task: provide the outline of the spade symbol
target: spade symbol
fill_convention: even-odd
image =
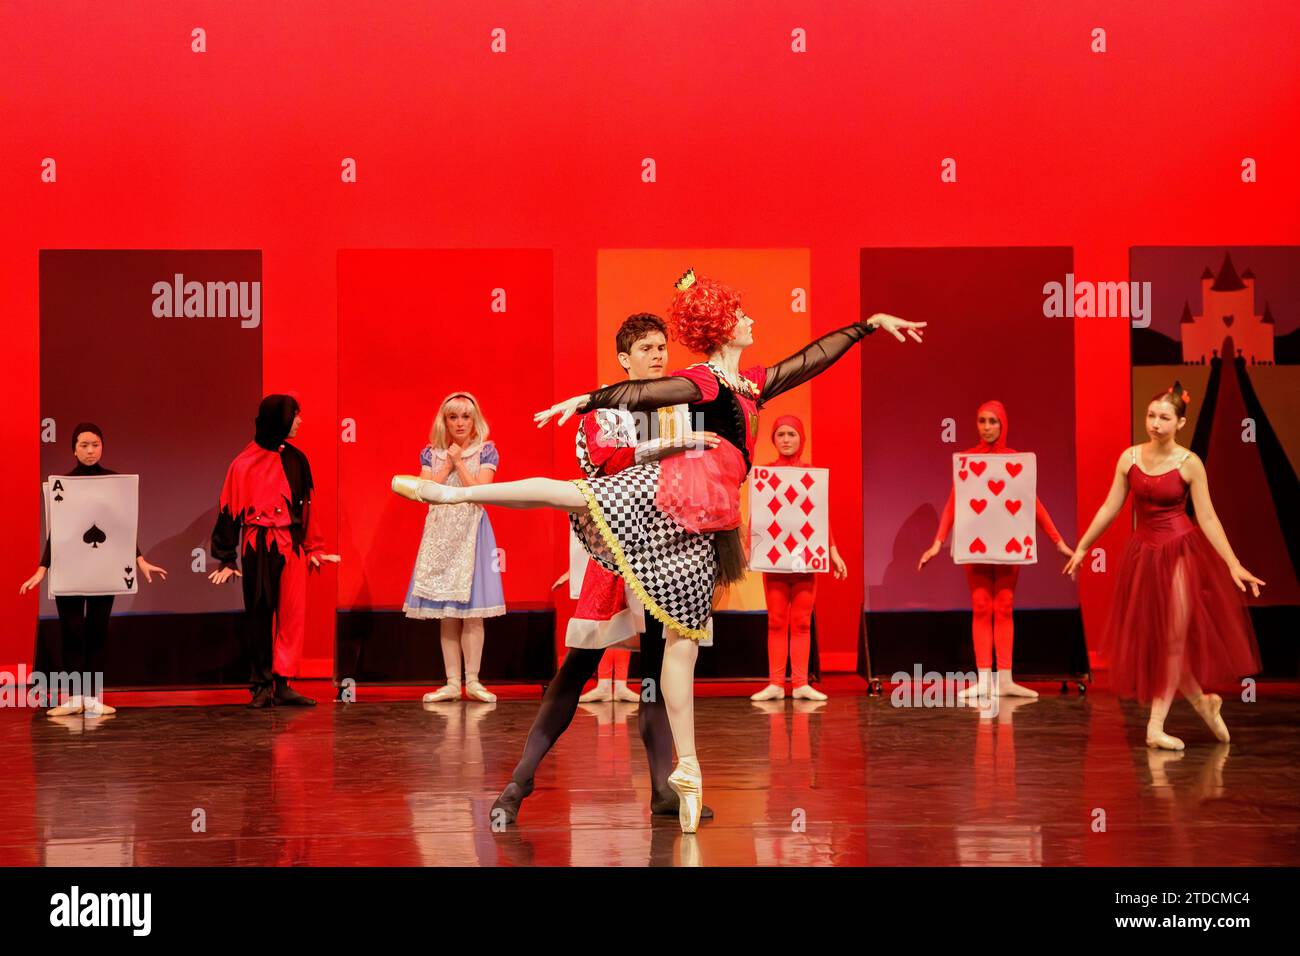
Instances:
[[[54,496],[54,501],[59,502],[63,501],[63,496],[60,494]]]
[[[100,544],[104,543],[107,539],[105,532],[93,524],[83,535],[83,541],[88,544],[97,549]]]

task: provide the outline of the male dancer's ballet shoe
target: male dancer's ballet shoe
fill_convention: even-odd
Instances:
[[[274,701],[277,706],[298,706],[309,707],[316,706],[317,702],[313,699],[296,691],[289,684],[286,678],[277,678],[275,684]]]
[[[579,703],[596,703],[609,702],[614,699],[614,695],[611,682],[602,680],[597,682],[596,686],[591,690],[584,693],[579,697]]]
[[[761,690],[750,696],[750,701],[759,701],[780,700],[784,699],[785,695],[784,686],[773,684],[769,684]]]
[[[449,682],[441,688],[436,691],[424,694],[422,700],[423,703],[431,703],[451,701],[458,701],[462,698],[461,685]]]
[[[467,696],[475,700],[489,703],[497,701],[497,695],[487,690],[481,682],[477,680],[469,680],[465,688]]]
[[[1181,751],[1185,748],[1184,742],[1180,739],[1167,734],[1162,731],[1154,731],[1148,727],[1146,738],[1146,745],[1151,748],[1164,750]]]
[[[459,496],[463,489],[441,484],[414,476],[394,476],[391,483],[392,490],[399,495],[408,499],[432,504],[455,503],[464,499]]]
[[[500,821],[506,825],[512,825],[516,822],[518,813],[522,803],[533,791],[534,787],[533,780],[529,779],[522,786],[512,780],[504,789],[493,804],[489,816],[490,823],[495,824]]]
[[[683,833],[693,833],[697,831],[703,808],[702,795],[702,778],[697,758],[693,756],[679,758],[677,767],[666,781],[679,798],[679,822]]]
[[[651,802],[651,811],[653,816],[675,816],[679,815],[680,800],[675,792],[670,790],[667,794],[654,793]],[[707,805],[701,804],[700,820],[711,819],[715,816],[713,809]]]
[[[827,695],[808,684],[804,684],[794,688],[791,697],[798,700],[827,701]]]
[[[1016,697],[1035,698],[1039,697],[1038,692],[1013,682],[1011,670],[998,670],[998,676],[996,694],[1002,697]]]
[[[1222,698],[1216,694],[1210,693],[1201,695],[1198,701],[1193,702],[1192,706],[1202,718],[1218,741],[1222,743],[1230,743],[1230,735],[1227,727],[1221,716]]]
[[[61,705],[51,708],[47,712],[47,716],[52,718],[63,717],[81,714],[84,709],[84,700],[81,695],[71,696],[71,697]]]
[[[263,709],[274,705],[274,689],[272,684],[268,683],[257,686],[254,690],[252,698],[247,705],[250,709]]]
[[[109,705],[105,704],[97,698],[93,697],[86,697],[84,701],[83,715],[87,718],[96,718],[111,715],[116,713],[116,709]]]
[[[621,702],[636,703],[640,703],[640,696],[634,691],[629,688],[626,683],[618,683],[614,685],[614,699]]]

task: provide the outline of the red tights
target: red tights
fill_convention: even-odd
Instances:
[[[625,683],[627,679],[631,651],[625,648],[611,647],[606,650],[600,661],[597,675],[599,680],[614,680]]]
[[[1010,670],[1012,666],[1014,589],[1018,578],[1019,565],[966,564],[966,569],[972,604],[972,633],[976,664],[978,669],[992,669],[994,646],[999,670]]]
[[[811,637],[811,618],[815,597],[816,579],[813,573],[791,574],[763,573],[768,620],[769,683],[783,687],[787,662],[787,634],[788,630],[788,655],[794,688],[807,685]]]

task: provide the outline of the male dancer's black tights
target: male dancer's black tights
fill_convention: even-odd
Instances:
[[[570,648],[555,677],[548,687],[530,731],[520,760],[512,774],[512,782],[526,793],[531,791],[534,774],[541,761],[568,727],[577,710],[578,699],[586,682],[595,675],[604,649]],[[646,613],[647,632],[641,636],[640,667],[643,681],[650,680],[651,684],[643,683],[638,713],[638,729],[646,750],[654,798],[674,798],[666,780],[672,771],[673,742],[667,712],[659,685],[664,649],[662,624]]]

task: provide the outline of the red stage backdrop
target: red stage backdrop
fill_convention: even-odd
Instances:
[[[915,569],[921,553],[933,542],[942,510],[952,487],[952,455],[979,443],[975,416],[982,401],[999,399],[1006,408],[1009,447],[1037,454],[1037,494],[1068,544],[1077,544],[1075,522],[1073,336],[1067,319],[1044,317],[1044,284],[1064,281],[1072,266],[1070,248],[920,249],[864,249],[862,253],[862,299],[878,301],[881,309],[928,322],[925,344],[901,346],[879,332],[863,345],[863,480],[866,607],[870,611],[970,609],[965,570],[950,559],[951,534],[937,557],[921,573]],[[1023,568],[1015,591],[1018,609],[1078,607],[1077,586],[1060,573],[1065,561],[1041,529],[1036,533],[1040,555],[1037,564]]]
[[[339,254],[339,413],[343,423],[338,453],[340,566],[338,602],[341,609],[401,609],[428,507],[402,499],[388,489],[393,474],[420,474],[420,452],[428,442],[432,423],[443,398],[457,390],[475,395],[500,455],[497,481],[552,474],[552,441],[532,421],[531,412],[552,402],[552,265],[550,251],[490,250],[343,251]],[[490,508],[489,513],[502,559],[507,605],[546,603],[550,584],[564,567],[555,560],[555,541],[567,525],[561,513]],[[430,654],[437,653],[437,626],[430,623]]]
[[[860,247],[1071,245],[1076,276],[1096,281],[1126,281],[1131,244],[1296,243],[1300,235],[1296,67],[1300,9],[1290,0],[1235,3],[1228,29],[1217,1],[1148,6],[1103,0],[1080,8],[1058,5],[800,3],[765,0],[717,7],[673,0],[650,4],[396,1],[368,8],[339,0],[214,3],[180,1],[163,5],[10,3],[0,9],[0,67],[4,80],[0,262],[6,337],[0,363],[7,462],[0,484],[14,546],[1,558],[0,668],[30,659],[36,607],[15,593],[35,562],[39,519],[38,250],[82,248],[262,249],[264,287],[263,390],[299,389],[311,421],[303,436],[323,501],[336,500],[338,455],[337,250],[361,248],[523,248],[553,250],[555,323],[551,370],[518,388],[517,413],[531,411],[548,376],[555,399],[591,386],[601,343],[593,338],[597,248],[809,248],[815,335],[857,313]],[[1128,320],[1074,319],[1078,502],[1085,511],[1101,499],[1130,430]],[[814,419],[824,423],[842,408],[841,441],[816,440],[816,459],[836,472],[831,508],[850,527],[861,526],[860,366],[846,361],[811,386]],[[826,589],[817,607],[825,666],[852,667],[862,593],[858,585]],[[307,658],[326,662],[332,647],[336,582],[312,581]],[[1084,577],[1080,590],[1089,634],[1098,633],[1109,593],[1103,576]],[[937,318],[923,349],[930,355],[954,348]],[[219,370],[193,354],[195,374],[219,394]],[[440,332],[414,324],[410,335],[423,353]],[[1128,535],[1121,521],[1101,543],[1114,553]],[[861,545],[845,535],[845,560],[861,569]],[[571,454],[571,433],[553,436],[555,457]],[[336,517],[325,508],[327,538],[337,543]],[[375,384],[391,375],[382,364],[369,370]],[[506,475],[519,456],[503,447]]]

